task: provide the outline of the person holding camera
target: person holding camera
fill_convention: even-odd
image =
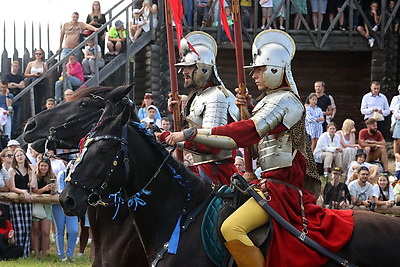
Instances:
[[[50,244],[50,231],[51,219],[52,213],[51,204],[44,204],[36,203],[33,205],[42,205],[44,210],[43,214],[35,214],[35,208],[32,215],[32,246],[37,258],[45,257]],[[36,171],[36,175],[33,176],[31,185],[33,193],[40,194],[55,194],[55,179],[56,177],[53,172],[51,167],[50,160],[42,158],[38,163]],[[41,246],[39,246],[39,240],[41,240]]]
[[[104,14],[101,13],[101,6],[99,1],[94,1],[92,5],[92,12],[87,16],[86,23],[95,27],[98,28],[102,27],[106,22],[106,18]],[[100,45],[101,49],[102,57],[104,57],[105,40],[106,34],[106,30],[104,30],[99,33],[98,37],[99,37],[98,41],[98,45]],[[89,36],[92,32],[89,34],[86,35]]]
[[[374,209],[375,203],[373,200],[373,189],[372,185],[368,182],[369,172],[368,168],[364,166],[362,166],[358,168],[357,173],[357,180],[351,181],[348,187],[350,193],[351,199],[351,203],[356,206],[364,205],[364,206],[368,207],[372,210]]]

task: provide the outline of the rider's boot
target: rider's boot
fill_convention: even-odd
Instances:
[[[265,267],[265,261],[264,257],[258,247],[254,246],[248,246],[244,244],[238,240],[231,240],[233,241],[226,242],[225,245],[233,257],[239,267]]]

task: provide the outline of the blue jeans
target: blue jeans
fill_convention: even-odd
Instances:
[[[62,95],[64,90],[62,89],[63,83],[63,81],[60,81],[60,80],[55,83],[55,99],[59,104],[62,100]],[[83,84],[83,82],[77,78],[73,76],[68,77],[70,78],[66,77],[66,85],[68,87],[63,89],[73,89],[73,86],[79,86]]]
[[[60,59],[63,59],[67,54],[73,50],[73,48],[63,48],[61,52]],[[73,53],[75,56],[77,61],[81,62],[82,58],[82,52],[79,50],[78,50]]]
[[[62,207],[58,204],[54,204],[52,207],[53,220],[55,224],[56,228],[56,243],[57,253],[60,258],[64,258],[64,238],[65,226],[67,227],[68,237],[66,254],[68,258],[73,258],[74,254],[74,251],[78,234],[78,216],[68,216],[64,214]]]

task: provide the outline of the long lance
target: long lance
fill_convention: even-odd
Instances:
[[[168,0],[165,0],[165,8],[166,28],[167,38],[168,52],[170,75],[170,85],[171,89],[172,99],[179,101],[179,94],[178,89],[177,74],[175,70],[175,66],[174,65],[176,60],[175,55],[175,51],[174,42],[172,21],[171,10],[170,5]],[[173,113],[174,131],[177,132],[181,131],[180,107],[180,105],[175,105],[173,109]],[[176,157],[179,161],[183,161],[183,151],[177,148],[176,153]]]
[[[232,8],[234,27],[234,38],[236,61],[237,76],[238,82],[238,87],[240,91],[240,94],[244,96],[246,93],[246,88],[244,66],[244,60],[242,38],[242,33],[241,24],[240,11],[239,0],[232,0]],[[249,147],[244,148],[244,152],[245,172],[244,176],[247,181],[252,181],[250,180],[257,179],[253,171],[252,162],[251,151]],[[244,120],[249,119],[249,113],[247,109],[246,105],[240,105],[241,119]]]

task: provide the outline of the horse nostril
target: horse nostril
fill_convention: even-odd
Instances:
[[[74,199],[70,197],[66,197],[65,201],[62,202],[62,205],[65,210],[70,210],[75,208],[75,203]]]
[[[25,133],[31,131],[33,131],[36,127],[37,125],[35,121],[31,120],[26,124],[25,129]]]

